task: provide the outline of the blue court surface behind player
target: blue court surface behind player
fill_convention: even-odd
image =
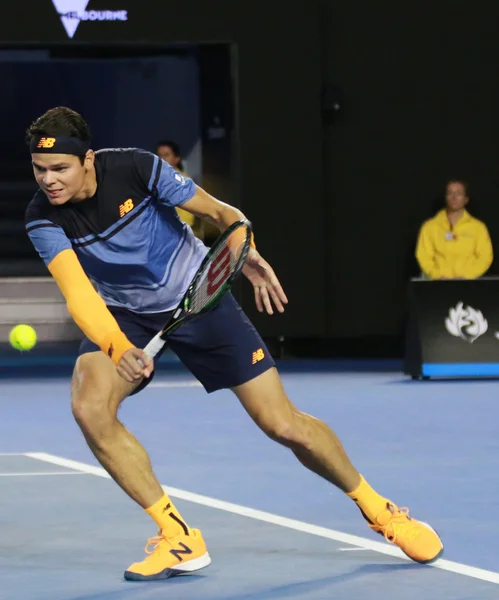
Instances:
[[[397,371],[354,371],[347,366],[304,362],[283,366],[284,386],[299,408],[327,421],[339,435],[357,467],[377,489],[436,528],[446,544],[445,556],[433,566],[418,565],[406,560],[400,551],[369,530],[357,509],[343,494],[302,467],[290,452],[267,439],[252,423],[229,391],[208,395],[187,372],[178,369],[158,374],[146,391],[126,401],[119,416],[148,449],[157,474],[191,526],[202,529],[214,563],[204,571],[164,582],[125,583],[122,573],[131,562],[142,559],[146,538],[155,535],[154,524],[106,475],[90,453],[70,413],[70,376],[17,377],[12,373],[0,380],[0,479],[3,491],[0,507],[0,600],[102,600],[180,598],[187,600],[308,599],[486,600],[499,597],[498,519],[499,505],[498,383],[494,381],[408,381]]]

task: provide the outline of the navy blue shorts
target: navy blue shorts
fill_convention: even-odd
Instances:
[[[228,293],[222,300],[219,305],[207,313],[183,325],[171,335],[167,345],[201,383],[208,393],[221,389],[236,387],[253,379],[275,365],[274,361],[260,336],[232,295]],[[122,308],[108,307],[129,340],[138,348],[144,348],[153,336],[163,328],[171,313],[138,314]],[[98,346],[85,337],[80,346],[79,354],[101,350]],[[144,389],[152,378],[144,380],[134,393]]]

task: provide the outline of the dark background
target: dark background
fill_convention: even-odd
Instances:
[[[349,354],[401,354],[406,308],[406,281],[416,270],[412,255],[416,234],[422,220],[432,215],[448,177],[464,178],[471,184],[471,212],[486,221],[496,245],[499,233],[498,179],[499,85],[497,76],[499,5],[444,0],[411,4],[323,1],[228,1],[184,0],[178,4],[152,1],[90,0],[87,9],[128,9],[128,22],[81,24],[70,44],[114,42],[170,43],[233,42],[237,68],[236,86],[238,102],[234,117],[239,145],[236,169],[241,187],[234,198],[254,223],[258,249],[274,266],[291,300],[285,315],[271,318],[254,315],[248,288],[242,303],[265,337],[285,336],[289,350]],[[3,5],[0,23],[0,43],[69,43],[51,0],[35,0]],[[331,86],[338,86],[342,96],[340,112],[330,110]]]

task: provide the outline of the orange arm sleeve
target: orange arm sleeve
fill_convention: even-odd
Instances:
[[[89,339],[100,347],[102,351],[106,354],[117,364],[125,351],[134,347],[121,330],[117,322],[102,299],[95,290],[83,269],[74,250],[66,249],[59,253],[48,265],[49,270],[66,300],[68,310],[75,322]]]

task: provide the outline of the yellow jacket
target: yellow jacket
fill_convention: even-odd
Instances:
[[[474,279],[483,275],[491,265],[493,257],[493,250],[488,230],[484,223],[473,217],[466,210],[453,229],[451,227],[445,210],[441,210],[437,215],[424,223],[420,230],[416,252],[416,257],[423,273],[431,279],[448,278],[459,278]]]

